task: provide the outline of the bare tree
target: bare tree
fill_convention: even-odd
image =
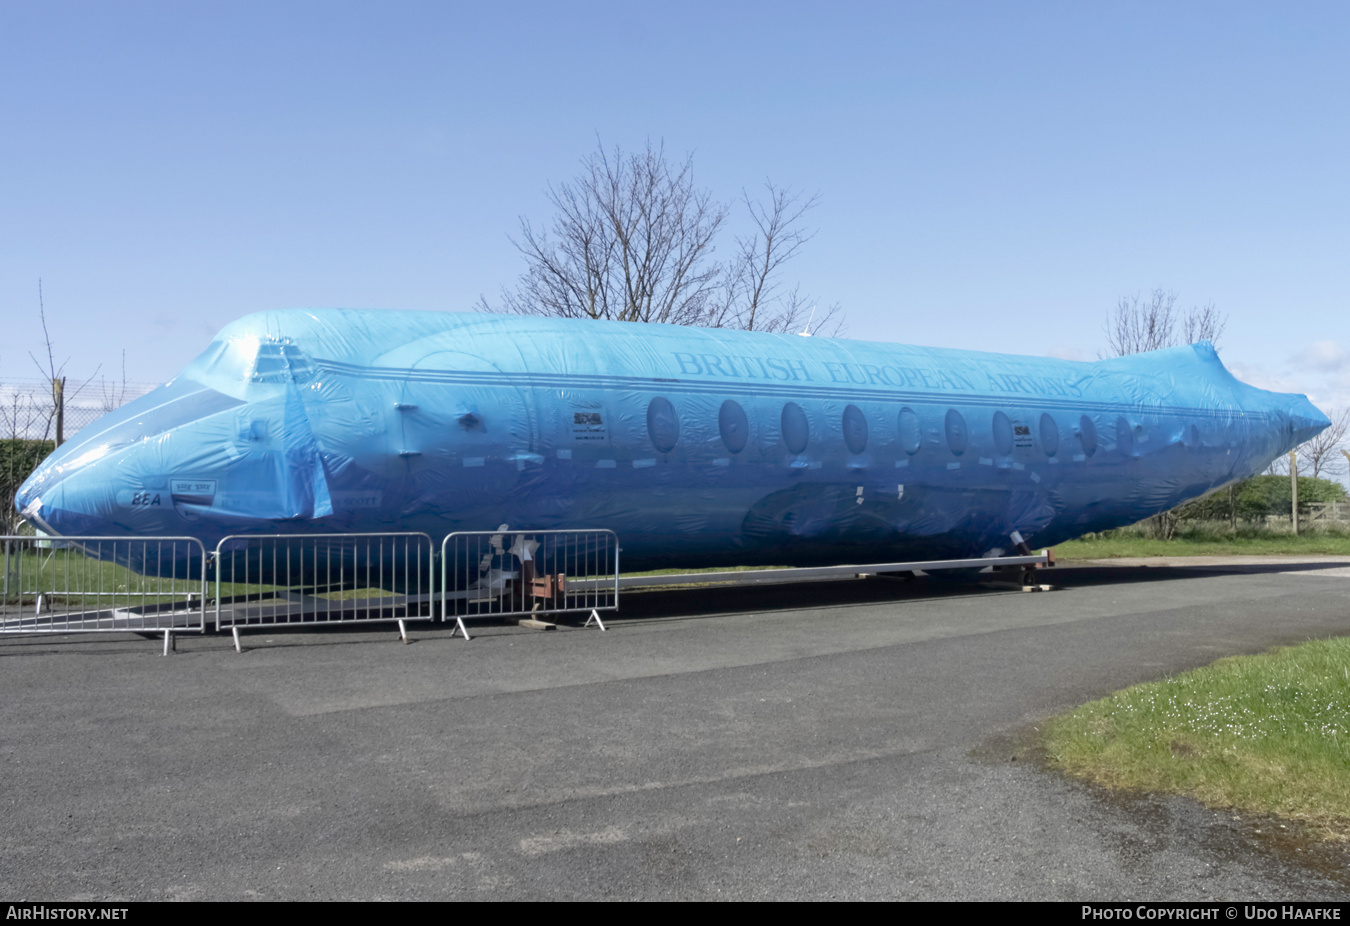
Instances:
[[[1313,478],[1324,478],[1331,475],[1339,475],[1343,468],[1340,450],[1345,445],[1350,426],[1350,407],[1330,410],[1328,416],[1331,422],[1330,426],[1297,448],[1299,459],[1305,462]]]
[[[125,348],[122,352],[121,367],[121,378],[120,383],[116,382],[109,384],[105,378],[101,380],[101,410],[106,414],[119,408],[127,402],[128,386],[126,375],[126,353]]]
[[[67,395],[64,371],[68,360],[57,366],[54,359],[54,344],[47,325],[41,279],[38,279],[39,310],[45,345],[46,366],[30,351],[29,355],[46,382],[50,383],[51,401],[43,429],[42,440],[53,438],[58,448],[64,441],[64,417],[66,401],[79,395],[100,371],[101,365],[95,369],[94,373],[71,393]]]
[[[1227,319],[1211,302],[1202,307],[1194,307],[1182,317],[1176,310],[1177,292],[1155,288],[1146,299],[1137,294],[1121,297],[1115,309],[1109,316],[1105,328],[1110,356],[1125,356],[1205,340],[1216,345],[1226,326]],[[1171,539],[1175,536],[1180,519],[1178,507],[1145,520],[1149,533],[1162,539]]]
[[[840,324],[838,304],[832,305],[815,316],[816,306],[801,294],[799,287],[786,288],[782,280],[782,269],[816,234],[801,227],[805,215],[819,204],[819,195],[804,196],[766,181],[767,204],[754,200],[743,190],[741,200],[756,229],[752,235],[736,238],[737,254],[723,271],[729,286],[719,306],[729,317],[729,328],[793,333],[800,328],[837,333]]]
[[[1182,339],[1184,343],[1193,344],[1203,341],[1209,341],[1216,348],[1228,322],[1226,315],[1219,312],[1212,301],[1202,306],[1192,308],[1183,319]]]
[[[10,389],[0,402],[0,440],[20,440],[28,438],[35,433],[49,433],[51,414],[49,405],[44,401],[39,401],[31,392],[15,387]]]
[[[1300,477],[1326,478],[1339,475],[1346,470],[1346,460],[1343,460],[1344,448],[1350,435],[1350,407],[1327,411],[1331,424],[1315,437],[1296,448],[1296,457]],[[1272,462],[1266,473],[1274,475],[1289,476],[1289,465],[1286,457],[1281,457]]]
[[[1216,345],[1226,327],[1227,319],[1211,302],[1202,307],[1194,307],[1182,317],[1176,309],[1177,292],[1155,288],[1146,299],[1139,294],[1122,296],[1104,327],[1108,345],[1107,356],[1122,356],[1151,351],[1186,343],[1193,344],[1205,339]]]
[[[54,361],[53,345],[46,321],[41,279],[38,280],[40,318],[44,335],[47,359],[46,367],[29,351],[30,357],[51,387],[52,404],[43,431],[42,439],[46,440],[51,433],[54,423],[56,432],[56,447],[63,443],[63,420],[65,379],[64,374],[64,364],[58,368]]]
[[[781,280],[781,269],[814,235],[802,228],[803,218],[819,201],[767,183],[768,202],[756,202],[744,191],[741,200],[748,212],[755,232],[736,240],[736,256],[724,263],[714,259],[715,241],[728,222],[731,208],[695,184],[691,156],[675,167],[667,160],[663,147],[648,144],[644,150],[626,155],[619,149],[608,152],[602,146],[582,161],[582,171],[574,181],[548,187],[548,197],[556,211],[551,227],[541,230],[522,217],[520,237],[512,241],[528,263],[515,288],[503,290],[498,307],[481,298],[478,308],[530,315],[650,322],[773,331],[788,330],[800,324],[839,328],[837,305],[814,316],[815,305]]]
[[[1105,330],[1110,356],[1122,356],[1155,350],[1172,345],[1174,338],[1176,292],[1166,292],[1159,288],[1154,290],[1147,301],[1141,300],[1139,294],[1121,297],[1114,312],[1110,316]]]

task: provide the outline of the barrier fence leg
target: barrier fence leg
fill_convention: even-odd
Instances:
[[[597,610],[593,609],[583,626],[583,629],[590,626],[594,622],[603,633],[606,629],[602,622]]]
[[[241,648],[238,625],[231,627],[232,631],[234,644],[237,653],[241,653],[243,648]]]
[[[174,639],[172,630],[166,629],[165,632],[164,647],[162,655],[167,656],[170,650],[171,649],[176,652],[176,639]]]
[[[405,645],[409,642],[406,633],[405,623],[403,619],[398,619],[397,623],[398,625],[400,637]]]
[[[452,639],[456,633],[462,634],[466,641],[470,639],[470,637],[464,624],[461,616],[456,616],[456,629],[452,630],[451,635]]]

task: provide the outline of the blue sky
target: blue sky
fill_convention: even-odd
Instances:
[[[36,316],[39,277],[58,354],[73,377],[117,369],[124,349],[131,381],[169,379],[227,322],[251,311],[304,305],[463,310],[513,280],[523,266],[509,239],[522,217],[547,222],[546,185],[570,179],[598,141],[634,149],[652,139],[677,158],[692,151],[699,183],[727,201],[769,179],[822,197],[809,222],[819,233],[787,273],[823,303],[842,304],[850,337],[1090,359],[1104,346],[1103,321],[1121,295],[1165,287],[1186,307],[1212,301],[1230,318],[1220,355],[1254,384],[1306,393],[1324,407],[1350,405],[1350,5],[1342,3],[832,3],[516,3],[83,2],[0,0],[0,305],[7,335],[0,343],[0,380],[37,375],[26,352],[42,348]]]

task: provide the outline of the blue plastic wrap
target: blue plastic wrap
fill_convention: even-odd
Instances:
[[[818,564],[985,556],[1010,549],[1014,530],[1036,547],[1134,522],[1255,472],[1329,424],[1304,397],[1266,392],[1236,381],[1208,343],[1093,363],[763,333],[491,315],[349,310],[297,310],[251,315],[232,324],[174,381],[88,427],[48,458],[18,492],[17,508],[50,533],[73,535],[192,535],[212,546],[225,534],[419,530],[438,538],[453,530],[609,528],[622,538],[625,568],[732,564]]]

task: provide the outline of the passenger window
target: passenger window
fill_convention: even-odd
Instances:
[[[856,455],[863,453],[866,447],[868,438],[868,427],[864,414],[857,406],[850,404],[844,410],[842,423],[845,443],[851,453]]]
[[[953,454],[959,456],[963,454],[968,444],[968,434],[966,422],[961,414],[956,409],[951,409],[946,413],[945,424],[945,432],[948,445]]]
[[[803,453],[808,446],[810,433],[808,420],[803,410],[795,403],[789,402],[784,405],[780,422],[783,439],[789,451],[795,455]]]
[[[1008,416],[1003,411],[999,411],[994,414],[992,422],[992,429],[995,448],[1000,455],[1009,456],[1013,450],[1014,441],[1013,426]]]
[[[1043,413],[1040,419],[1040,438],[1042,447],[1046,455],[1050,457],[1056,456],[1059,450],[1060,438],[1058,427],[1053,417],[1047,413]]]
[[[1089,458],[1094,454],[1098,446],[1098,436],[1096,426],[1090,417],[1084,415],[1080,417],[1078,436],[1083,454]]]
[[[748,419],[742,407],[736,402],[732,400],[726,400],[722,405],[719,411],[718,422],[719,430],[724,444],[729,452],[738,454],[744,447],[748,438]]]
[[[911,409],[904,406],[900,411],[898,417],[898,432],[902,449],[908,454],[913,455],[920,449],[922,438],[920,424],[917,414]]]
[[[671,402],[663,397],[655,397],[649,404],[647,412],[647,425],[650,439],[655,448],[661,453],[670,453],[677,444],[679,436],[679,422],[677,413]]]
[[[1132,427],[1124,417],[1119,417],[1116,423],[1116,443],[1118,451],[1123,455],[1129,457],[1134,456],[1134,433]]]

